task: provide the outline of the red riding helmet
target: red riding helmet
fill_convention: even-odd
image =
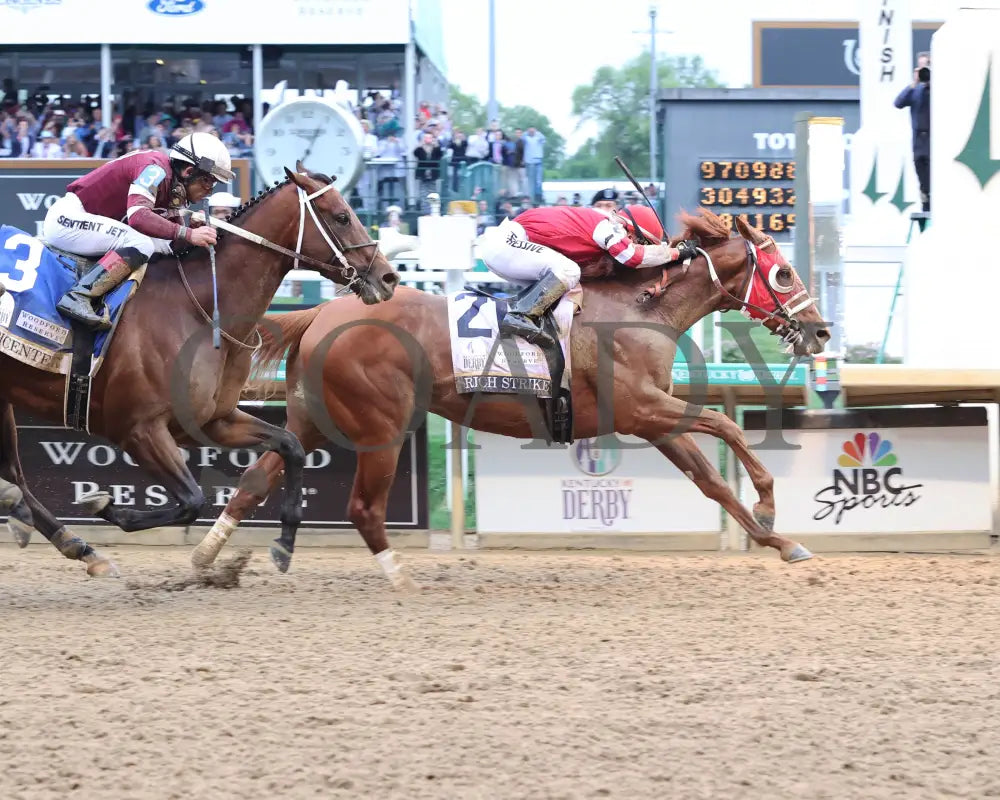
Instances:
[[[645,205],[629,205],[620,210],[617,215],[629,233],[636,237],[636,226],[639,230],[639,235],[652,243],[659,243],[663,241],[664,232],[656,215],[651,208]]]

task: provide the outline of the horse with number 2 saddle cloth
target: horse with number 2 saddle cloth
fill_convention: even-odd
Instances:
[[[499,329],[510,302],[517,299],[468,285],[463,291],[447,295],[449,332],[456,389],[459,394],[491,393],[535,396],[542,405],[550,442],[573,443],[570,341],[572,321],[582,304],[582,289],[578,286],[562,297],[542,318],[542,328],[549,336],[549,343],[531,344],[519,337],[499,338]]]
[[[89,271],[98,260],[80,257],[47,245],[40,240],[15,227],[2,225],[0,231],[0,352],[35,368],[66,376],[63,425],[75,429],[88,431],[89,388],[102,363],[124,307],[141,283],[146,267],[141,268],[101,300],[112,326],[108,331],[92,331],[76,324],[56,310],[57,302],[74,284],[79,276]]]

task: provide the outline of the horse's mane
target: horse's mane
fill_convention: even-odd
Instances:
[[[265,199],[291,182],[287,176],[284,180],[276,181],[270,186],[263,189],[256,195],[251,197],[244,203],[233,211],[226,219],[229,223],[236,224],[237,220],[252,211]],[[326,174],[308,170],[304,172],[311,178],[324,184],[333,183],[333,179]],[[191,246],[178,255],[182,260],[204,248]],[[219,244],[222,244],[224,237],[229,236],[225,231],[217,230]]]
[[[713,247],[728,241],[731,237],[731,231],[725,224],[720,217],[704,207],[698,207],[697,212],[700,216],[694,216],[681,209],[676,218],[683,228],[682,233],[670,239],[671,246],[685,239],[699,239],[703,247]]]
[[[697,208],[698,217],[683,210],[676,217],[682,228],[682,233],[668,239],[672,246],[685,239],[698,239],[703,247],[709,248],[725,242],[730,238],[730,231],[720,217],[704,207]],[[593,261],[581,265],[581,281],[592,281],[605,279],[613,276],[620,267],[612,257],[606,253]]]

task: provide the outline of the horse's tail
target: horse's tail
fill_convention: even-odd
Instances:
[[[303,335],[322,309],[321,304],[312,308],[286,313],[275,313],[266,315],[256,328],[262,339],[261,347],[254,353],[247,389],[260,399],[267,399],[277,391],[277,368],[288,350],[287,360],[291,361],[297,356],[299,344]]]

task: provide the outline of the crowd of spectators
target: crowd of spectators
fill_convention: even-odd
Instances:
[[[233,157],[251,157],[253,149],[252,102],[240,95],[226,100],[168,102],[158,109],[148,106],[140,110],[133,105],[107,122],[103,119],[98,97],[91,96],[75,101],[68,98],[53,99],[37,95],[22,104],[9,93],[0,104],[0,157],[52,159],[95,158],[114,158],[134,150],[166,150],[188,133],[199,131],[216,135],[226,144]]]
[[[535,128],[504,130],[495,119],[488,127],[467,132],[454,124],[447,109],[438,104],[420,101],[413,120],[413,141],[405,142],[404,109],[398,89],[385,93],[372,90],[354,104],[346,93],[335,92],[335,100],[347,106],[357,116],[364,132],[364,156],[369,165],[354,193],[354,204],[384,213],[390,205],[404,205],[407,170],[414,170],[420,208],[426,212],[430,193],[458,195],[463,169],[482,161],[496,165],[495,206],[526,208],[543,202],[542,183],[546,136]],[[171,99],[161,106],[129,104],[124,111],[104,121],[98,96],[70,97],[37,92],[22,103],[9,89],[0,102],[0,157],[46,159],[113,158],[135,150],[167,150],[183,136],[196,131],[217,135],[228,147],[233,157],[252,158],[254,141],[252,100],[239,94],[226,100]],[[482,188],[464,187],[469,199],[478,200],[484,193]]]
[[[480,234],[488,227],[499,224],[505,217],[514,219],[522,213],[537,206],[528,197],[509,194],[506,189],[501,189],[492,205],[486,200],[478,200],[477,230]],[[620,209],[627,205],[639,204],[643,202],[638,192],[632,191],[622,193],[611,187],[597,191],[586,205],[600,210],[611,210]],[[560,195],[553,205],[563,205],[581,207],[586,204],[580,193],[573,193],[569,198]],[[644,193],[648,199],[655,204],[658,189],[652,184],[645,186]]]
[[[370,163],[369,174],[358,190],[363,198],[375,197],[383,207],[401,201],[401,187],[409,164],[415,169],[419,193],[424,209],[428,193],[445,191],[460,192],[460,175],[464,168],[483,161],[495,164],[501,169],[501,187],[508,197],[527,198],[530,202],[541,203],[545,136],[534,127],[504,131],[495,119],[489,127],[467,132],[454,124],[447,109],[438,104],[420,101],[414,119],[414,137],[412,142],[404,142],[403,109],[398,93],[394,91],[387,96],[378,91],[367,94],[357,108],[352,108],[359,118],[366,135],[365,157]],[[442,170],[442,160],[447,160],[446,175]]]

